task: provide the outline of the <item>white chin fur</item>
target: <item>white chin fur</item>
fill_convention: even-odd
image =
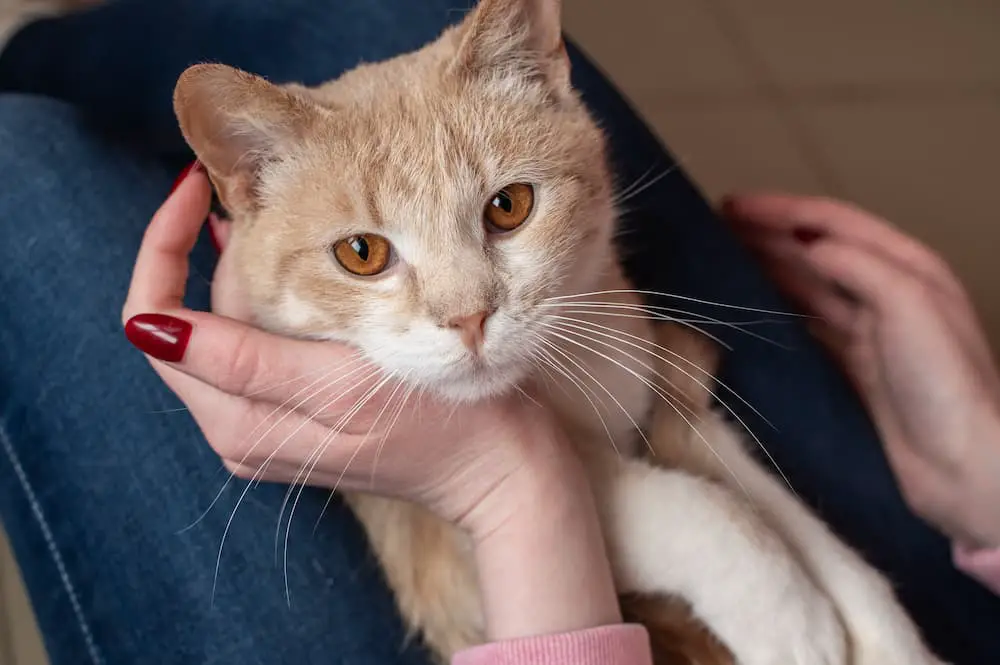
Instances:
[[[476,374],[470,373],[465,376],[450,377],[446,379],[429,382],[425,384],[429,390],[450,401],[464,403],[480,401],[505,394],[513,390],[516,385],[525,378],[527,371],[519,371],[509,368],[502,370],[498,368],[491,368]]]

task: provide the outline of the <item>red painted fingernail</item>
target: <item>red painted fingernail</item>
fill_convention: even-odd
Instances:
[[[815,229],[803,227],[798,227],[793,230],[793,235],[797,241],[803,244],[810,244],[822,238],[825,234],[822,232]]]
[[[201,165],[199,161],[195,160],[183,169],[176,179],[170,191],[171,195],[191,173],[201,169]]]
[[[125,328],[125,334],[129,341],[140,350],[153,357],[166,362],[179,362],[183,358],[193,327],[189,322],[164,314],[149,313],[136,315],[127,321]]]

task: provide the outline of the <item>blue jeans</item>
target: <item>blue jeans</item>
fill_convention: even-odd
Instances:
[[[190,157],[171,114],[170,95],[176,77],[188,63],[219,60],[281,80],[316,82],[333,77],[362,60],[373,61],[420,46],[458,16],[451,0],[173,0],[119,0],[87,13],[33,23],[15,37],[0,57],[0,224],[0,507],[54,664],[331,663],[425,663],[420,647],[408,642],[361,532],[349,512],[336,501],[313,532],[327,495],[308,489],[291,525],[287,599],[283,569],[275,564],[274,539],[284,487],[264,485],[248,493],[228,531],[216,574],[220,542],[243,484],[236,484],[207,512],[226,474],[181,406],[122,335],[119,314],[145,223],[166,194],[175,171]],[[892,577],[901,596],[937,649],[957,664],[982,665],[1000,660],[1000,601],[951,568],[946,541],[912,516],[899,497],[874,432],[861,407],[837,372],[796,322],[755,329],[777,345],[722,327],[712,331],[732,347],[721,378],[773,423],[773,430],[732,395],[721,395],[761,436],[798,491],[828,522]],[[788,309],[749,257],[736,243],[682,172],[676,169],[631,201],[621,245],[630,272],[640,287],[743,306]],[[673,168],[673,160],[596,68],[571,44],[575,81],[611,136],[615,165],[623,183]],[[194,253],[188,304],[205,308],[214,257],[206,241]],[[696,312],[732,321],[732,310],[690,303]]]

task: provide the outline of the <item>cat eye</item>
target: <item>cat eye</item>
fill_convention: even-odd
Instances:
[[[509,185],[492,196],[484,211],[484,217],[488,229],[494,232],[500,233],[512,231],[522,225],[532,212],[534,203],[534,188],[529,184],[517,183]]]
[[[383,237],[373,234],[362,234],[349,237],[336,242],[333,247],[333,254],[342,267],[353,274],[361,276],[373,276],[385,270],[389,263],[391,252],[391,246],[388,240]]]

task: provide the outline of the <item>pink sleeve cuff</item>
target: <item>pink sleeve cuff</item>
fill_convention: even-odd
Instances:
[[[618,625],[597,628],[570,633],[513,640],[482,645],[457,653],[451,661],[452,665],[652,665],[651,647],[646,629],[638,625]]]
[[[1000,549],[972,550],[958,544],[953,544],[953,559],[956,567],[977,580],[996,594],[1000,595]]]

